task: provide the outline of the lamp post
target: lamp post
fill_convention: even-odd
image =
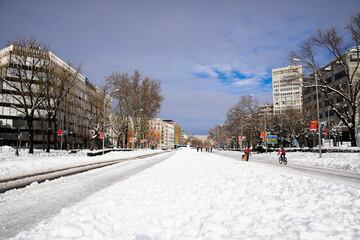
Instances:
[[[106,95],[104,98],[104,103],[103,110],[104,114],[103,119],[103,127],[102,131],[103,133],[102,137],[103,137],[102,141],[103,145],[103,153],[102,153],[104,156],[105,141],[105,124],[106,108]]]
[[[329,149],[331,145],[330,142],[331,141],[330,134],[331,133],[330,128],[329,113],[331,106],[329,106],[327,112],[327,119],[328,125],[327,123],[328,127],[328,135],[329,147]]]
[[[264,137],[265,151],[267,154],[267,144],[266,140],[267,134],[267,105],[265,110],[264,117]]]
[[[317,107],[317,112],[318,128],[318,132],[319,148],[319,158],[323,157],[322,156],[321,147],[321,130],[320,123],[319,104],[318,87],[318,79],[317,72],[314,66],[313,65],[314,69],[315,85],[316,89],[316,93]]]
[[[319,158],[323,157],[322,156],[321,141],[321,134],[320,117],[319,102],[318,85],[318,76],[316,68],[313,63],[309,63],[313,69],[314,73],[315,84],[316,98],[317,112],[318,132],[319,150]],[[293,57],[293,61],[297,61],[300,62],[301,60],[302,59],[294,58]]]

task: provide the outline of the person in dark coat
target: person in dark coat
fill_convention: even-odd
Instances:
[[[247,146],[245,149],[246,161],[250,160],[249,159],[250,153],[251,151],[250,146]]]

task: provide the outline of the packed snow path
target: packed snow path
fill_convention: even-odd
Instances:
[[[250,157],[249,164],[254,164],[267,165],[281,171],[285,171],[303,175],[315,178],[326,181],[343,184],[352,187],[360,189],[360,174],[351,173],[329,168],[325,168],[306,165],[294,164],[291,163],[291,159],[288,158],[288,163],[286,166],[280,165],[278,161],[278,157],[276,153],[272,153],[272,156],[267,153],[263,153],[256,157],[252,156]],[[220,155],[230,157],[237,160],[241,160],[242,152],[236,151],[214,151],[214,153]]]
[[[110,160],[99,162],[82,164],[80,165],[74,165],[70,167],[61,168],[49,170],[41,172],[36,172],[32,174],[10,178],[4,179],[0,179],[0,193],[3,193],[9,190],[14,189],[18,189],[26,186],[34,182],[40,183],[45,181],[67,176],[84,172],[91,170],[108,166],[121,162],[133,160],[140,159],[153,156],[165,153],[163,152],[156,152],[158,153],[153,153],[136,156],[134,157],[122,158],[114,160]]]
[[[82,173],[46,182],[39,184],[35,183],[22,189],[12,190],[0,195],[0,239],[7,239],[14,236],[19,232],[31,227],[40,221],[53,216],[60,212],[62,208],[73,204],[102,189],[107,187],[114,183],[125,179],[135,174],[164,160],[174,153],[165,153],[158,156],[126,162],[119,163],[111,166]]]
[[[266,165],[254,164],[208,153],[203,153],[188,149],[179,151],[172,157],[125,180],[96,193],[70,207],[64,209],[55,217],[42,222],[32,229],[18,234],[15,239],[119,239],[123,240],[174,239],[311,239],[360,239],[360,190],[343,185],[320,180],[286,171]]]

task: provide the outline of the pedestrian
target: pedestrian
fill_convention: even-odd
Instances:
[[[199,146],[197,146],[197,152],[199,152]]]
[[[249,157],[251,150],[249,144],[245,149],[246,161],[250,160],[249,159]]]

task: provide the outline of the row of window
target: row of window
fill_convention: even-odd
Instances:
[[[276,100],[275,105],[280,105],[280,103],[283,105],[301,105],[301,101],[299,100],[290,100],[286,101],[277,101]]]
[[[276,89],[281,89],[282,91],[291,90],[296,90],[300,89],[300,84],[292,84],[286,83],[288,84],[283,84],[273,85],[273,88]]]
[[[274,96],[287,96],[300,95],[300,93],[298,90],[297,92],[293,92],[279,93],[274,93]]]
[[[287,74],[290,73],[299,73],[299,68],[290,68],[292,69],[280,70],[273,71],[273,75]]]

